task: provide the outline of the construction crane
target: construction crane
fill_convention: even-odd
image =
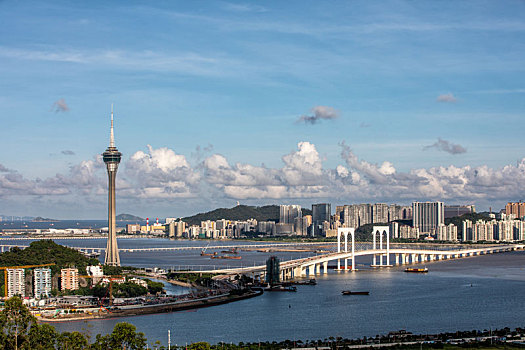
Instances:
[[[30,265],[16,266],[0,267],[0,270],[3,270],[4,276],[4,297],[7,298],[8,292],[8,285],[7,270],[10,269],[22,269],[40,267],[44,267],[57,265],[54,263],[50,263],[48,264]]]
[[[113,305],[113,282],[116,281],[123,280],[121,279],[125,277],[124,276],[118,275],[110,275],[112,276],[107,276],[105,277],[109,277],[109,304],[110,306]]]

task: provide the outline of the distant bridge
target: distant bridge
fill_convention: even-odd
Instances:
[[[355,230],[351,228],[338,228],[338,235],[337,252],[290,260],[280,263],[281,280],[288,280],[298,277],[311,276],[328,273],[328,262],[337,262],[337,271],[356,271],[356,257],[367,256],[372,256],[372,267],[381,268],[398,265],[424,263],[433,261],[457,259],[488,254],[507,252],[525,249],[525,244],[494,245],[477,248],[471,248],[450,250],[430,249],[414,249],[410,248],[396,249],[390,249],[388,226],[374,226],[372,249],[355,250]],[[249,267],[203,270],[197,270],[201,272],[227,274],[250,274],[263,280],[266,272],[266,264],[257,266]],[[351,250],[348,249],[348,236],[351,236]],[[390,256],[394,255],[394,265],[390,264]],[[385,244],[383,247],[383,235],[386,235]],[[196,272],[189,269],[181,272]],[[347,263],[351,259],[351,266]],[[379,236],[379,242],[377,242],[377,236]],[[345,239],[341,243],[341,238]]]
[[[306,246],[310,247],[315,246],[322,246],[333,245],[335,248],[336,242],[288,242],[286,243],[256,244],[245,244],[241,245],[237,244],[229,245],[201,246],[168,247],[133,248],[119,248],[119,252],[133,253],[142,252],[152,252],[163,251],[167,252],[174,251],[196,250],[201,251],[205,250],[230,249],[236,248],[237,249],[252,249],[275,248],[302,246]],[[101,253],[105,251],[106,247],[72,247],[68,246],[68,247],[87,254],[92,253]],[[21,249],[24,249],[28,247],[27,245],[7,244],[2,244],[0,238],[0,252],[8,251],[12,248],[17,247]]]
[[[281,279],[286,280],[292,279],[297,277],[312,276],[328,273],[328,262],[337,262],[337,266],[336,270],[343,271],[355,271],[355,261],[358,257],[371,256],[374,258],[383,258],[386,262],[386,249],[370,249],[353,252],[338,252],[285,261],[280,263]],[[453,250],[406,249],[390,249],[389,254],[394,255],[394,260],[393,264],[372,264],[371,267],[381,268],[407,264],[413,264],[444,260],[457,259],[476,256],[490,254],[507,252],[525,249],[525,244],[513,244],[511,245],[498,245],[487,247],[471,249]],[[266,270],[266,265],[259,265],[251,267],[216,268],[206,269],[204,265],[198,266],[194,266],[184,265],[178,272],[183,273],[194,272],[228,274],[252,274],[264,278]],[[347,262],[352,259],[351,267]]]

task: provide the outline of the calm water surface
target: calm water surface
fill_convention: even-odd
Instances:
[[[317,286],[298,286],[298,293],[266,293],[262,296],[229,304],[191,311],[101,320],[60,323],[55,325],[59,331],[84,330],[93,334],[110,332],[116,323],[124,321],[134,324],[140,331],[145,333],[150,344],[158,340],[167,344],[167,330],[171,331],[172,344],[184,344],[198,341],[219,342],[237,342],[294,339],[322,339],[339,336],[350,338],[382,334],[401,329],[418,333],[525,326],[525,303],[522,296],[525,291],[525,252],[512,252],[456,260],[427,263],[430,272],[426,274],[406,274],[401,267],[378,270],[370,269],[368,259],[357,260],[359,271],[352,273],[340,273],[332,271],[327,275],[317,276]],[[199,256],[198,251],[176,252],[130,253],[121,255],[122,263],[137,266],[172,266],[178,264],[210,264],[210,260]],[[242,252],[244,265],[264,262],[268,254],[253,252]],[[134,244],[157,246],[160,242],[133,240],[118,240],[121,247]],[[343,289],[371,291],[369,296],[341,296]],[[307,255],[304,253],[277,253],[283,259]]]

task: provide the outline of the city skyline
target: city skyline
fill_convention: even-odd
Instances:
[[[520,132],[524,125],[524,79],[522,35],[525,30],[525,3],[517,1],[471,3],[461,2],[448,3],[388,1],[380,5],[367,3],[245,3],[241,2],[146,4],[139,1],[84,5],[55,2],[0,3],[0,117],[4,126],[0,133],[5,148],[18,152],[4,152],[0,164],[0,214],[82,219],[105,217],[107,180],[99,148],[107,142],[105,122],[112,101],[119,119],[119,147],[124,155],[117,180],[118,212],[160,217],[183,216],[234,205],[296,204],[309,208],[311,204],[394,203],[407,205],[414,201],[441,201],[447,204],[475,204],[479,211],[503,208],[507,202],[525,198],[525,161]]]

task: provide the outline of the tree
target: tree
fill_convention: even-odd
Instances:
[[[164,284],[161,282],[155,282],[148,279],[146,279],[147,284],[148,288],[148,292],[151,294],[155,294],[163,292]]]
[[[134,325],[124,322],[122,322],[115,325],[112,333],[104,336],[98,335],[97,334],[95,342],[92,346],[93,349],[98,350],[104,350],[109,349],[113,350],[117,349],[134,350],[140,350],[146,348],[146,338],[142,332],[136,332],[136,328]]]
[[[189,350],[210,350],[210,344],[206,342],[195,342],[197,343],[193,343],[189,346]]]
[[[54,327],[48,324],[44,324],[40,325],[36,324],[30,328],[29,335],[29,344],[28,348],[38,350],[54,350],[58,335]]]
[[[28,342],[27,335],[31,326],[36,325],[36,318],[32,315],[27,307],[23,305],[22,300],[17,296],[7,299],[5,303],[4,308],[0,313],[0,327],[2,330],[2,343],[4,349],[22,349],[24,345]]]
[[[88,344],[86,337],[80,332],[75,331],[73,332],[66,332],[62,333],[58,336],[57,345],[58,345],[57,350],[81,350],[86,348]]]

